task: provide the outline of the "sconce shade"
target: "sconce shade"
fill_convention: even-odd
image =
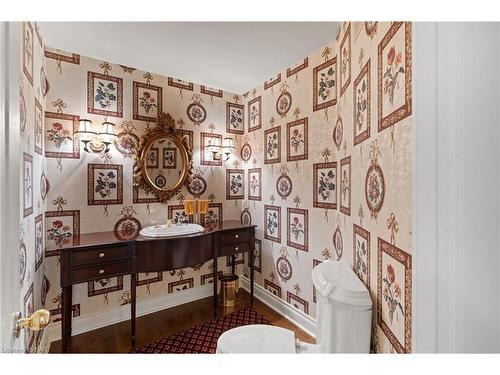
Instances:
[[[114,124],[110,122],[103,122],[102,125],[102,130],[99,134],[100,137],[102,141],[108,143],[112,143],[117,136],[116,133],[115,124]]]
[[[213,152],[220,151],[221,147],[221,146],[219,143],[219,138],[215,137],[212,137],[210,140],[210,144],[208,148]]]
[[[226,149],[233,149],[234,147],[233,139],[229,137],[225,137],[227,138],[224,138],[224,142],[223,147]]]
[[[94,131],[92,127],[92,123],[90,120],[86,119],[80,119],[79,122],[79,128],[77,132],[76,133],[81,141],[84,142],[88,142],[92,140],[97,134],[98,133]]]

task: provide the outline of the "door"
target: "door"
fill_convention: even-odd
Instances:
[[[19,277],[20,263],[19,259],[20,239],[19,231],[20,215],[20,145],[19,122],[20,39],[20,24],[14,23],[0,22],[0,164],[0,352],[24,352],[24,343],[23,332],[18,339],[13,334],[13,325],[15,313],[21,310],[21,302]]]

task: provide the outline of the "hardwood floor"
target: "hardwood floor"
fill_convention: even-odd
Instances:
[[[165,337],[169,336],[213,319],[212,297],[199,300],[137,318],[137,347],[146,345]],[[71,337],[68,349],[72,353],[128,353],[130,349],[130,322],[126,321]],[[254,309],[274,325],[286,328],[294,331],[297,338],[304,342],[315,343],[314,339],[282,316],[257,299],[254,299]],[[228,314],[250,303],[250,295],[240,288],[240,294],[236,306],[224,309],[219,308],[218,314]],[[61,340],[52,343],[50,347],[50,353],[61,353]]]

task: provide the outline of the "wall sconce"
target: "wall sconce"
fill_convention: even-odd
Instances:
[[[76,134],[84,145],[84,151],[90,153],[100,153],[102,152],[107,153],[110,149],[109,147],[117,136],[114,124],[106,121],[102,123],[100,132],[96,132],[93,128],[91,120],[86,119],[79,119],[79,128]]]
[[[224,161],[229,160],[230,156],[231,150],[234,149],[233,139],[229,137],[224,138],[222,147],[219,143],[219,138],[213,136],[210,143],[209,149],[212,153],[212,160],[221,160],[223,152],[226,155]]]

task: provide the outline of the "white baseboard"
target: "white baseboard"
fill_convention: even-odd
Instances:
[[[256,283],[254,285],[254,297],[255,297],[280,314],[311,336],[315,338],[316,326],[316,320],[299,310],[280,298],[279,298],[261,286]],[[250,290],[250,284],[249,279],[244,276],[240,275],[242,288],[249,292]]]
[[[156,298],[143,301],[138,300],[136,313],[137,317],[149,314],[204,298],[209,297],[213,295],[213,284],[209,284],[169,294],[160,295]],[[76,335],[128,320],[130,319],[130,303],[116,309],[92,314],[85,314],[78,318],[73,319],[72,324],[72,335]],[[51,323],[47,329],[47,342],[52,342],[61,339],[61,322]]]

